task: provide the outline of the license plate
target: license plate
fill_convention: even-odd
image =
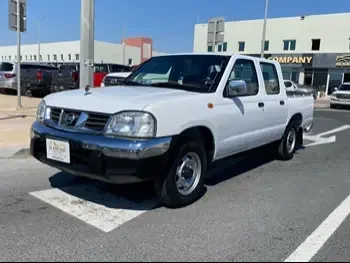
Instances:
[[[46,144],[47,158],[53,160],[65,163],[70,163],[70,147],[69,142],[65,141],[57,140],[46,138]]]

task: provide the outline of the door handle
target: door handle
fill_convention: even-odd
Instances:
[[[264,103],[263,102],[259,102],[258,105],[261,109],[262,108],[264,107]]]
[[[284,101],[280,101],[280,105],[283,105],[281,106],[285,105],[285,102]]]

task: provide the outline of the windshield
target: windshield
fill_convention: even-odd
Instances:
[[[341,91],[350,91],[350,84],[342,84],[339,88],[338,90]]]
[[[14,67],[15,66],[11,63],[9,63],[3,62],[5,63],[0,63],[0,71],[12,71]]]
[[[125,80],[124,84],[128,85],[147,86],[151,86],[181,89],[198,92],[215,92],[228,63],[230,59],[230,56],[213,55],[176,55],[172,56],[161,56],[152,58],[139,67]]]

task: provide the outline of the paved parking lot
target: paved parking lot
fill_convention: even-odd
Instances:
[[[237,261],[347,261],[350,257],[350,219],[348,215],[350,211],[350,139],[350,111],[321,109],[315,112],[316,125],[312,133],[306,137],[304,149],[300,149],[293,160],[286,162],[273,161],[269,158],[268,149],[261,149],[239,159],[229,159],[221,162],[206,183],[207,191],[203,198],[189,207],[175,210],[158,206],[155,202],[152,187],[146,184],[133,186],[115,187],[78,178],[58,172],[31,159],[1,160],[0,187],[0,261],[47,260],[92,261]]]

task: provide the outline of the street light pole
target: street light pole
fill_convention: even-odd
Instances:
[[[81,33],[80,40],[80,77],[79,75],[80,88],[85,88],[88,84],[92,89],[94,86],[94,76],[93,72],[94,66],[94,14],[95,0],[81,0],[81,17],[80,24],[81,30],[80,35]]]
[[[45,19],[47,17],[43,16],[45,17],[41,17],[38,21],[38,62],[41,63],[41,58],[40,60],[41,55],[40,44],[40,34],[41,20]]]
[[[125,43],[126,33],[126,20],[124,20],[123,36],[123,65],[125,65],[125,59],[126,53],[125,55],[126,51]]]
[[[262,38],[261,45],[261,58],[264,58],[264,50],[265,46],[266,32],[267,17],[268,11],[268,0],[265,0],[265,14],[263,28]]]
[[[17,108],[21,108],[22,107],[21,98],[21,27],[20,4],[20,0],[17,0]]]

